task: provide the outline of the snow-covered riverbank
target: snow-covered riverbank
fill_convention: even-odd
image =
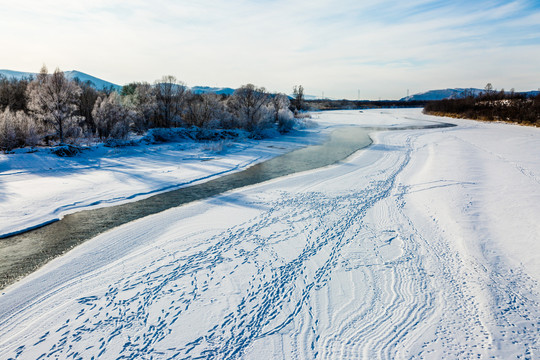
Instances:
[[[59,219],[66,214],[88,208],[115,205],[144,198],[157,193],[200,182],[228,173],[240,170],[300,146],[320,141],[329,130],[322,128],[297,132],[293,135],[262,141],[245,139],[235,142],[231,141],[201,142],[187,140],[182,142],[157,145],[143,145],[114,148],[100,146],[84,151],[75,157],[65,158],[44,151],[27,154],[0,154],[0,191],[2,199],[0,203],[0,236]]]
[[[309,144],[320,143],[337,125],[358,124],[358,117],[349,117],[337,122],[330,116],[315,113],[312,120],[319,126],[294,132],[288,135],[260,141],[245,139],[239,141],[205,142],[187,141],[157,145],[144,145],[118,148],[96,147],[72,158],[62,158],[44,151],[34,153],[0,154],[0,236],[31,228],[58,219],[67,214],[89,208],[115,205],[144,198],[157,193],[205,181],[221,175],[241,170],[257,163]],[[363,115],[361,122],[365,125],[373,124],[394,125],[398,123],[393,116],[375,117],[368,113]]]
[[[278,179],[140,219],[92,239],[5,290],[0,299],[0,357],[43,358],[95,357],[156,358],[212,356],[216,358],[408,358],[538,357],[540,337],[540,262],[537,255],[540,248],[540,129],[457,120],[458,128],[382,132],[373,134],[374,144],[340,164]],[[351,123],[370,125],[410,124],[423,120],[448,120],[421,115],[420,109],[355,112],[338,112],[319,114],[323,129]]]

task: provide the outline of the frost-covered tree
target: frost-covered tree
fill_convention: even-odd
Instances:
[[[289,97],[281,93],[277,93],[279,94],[275,94],[271,95],[270,100],[270,105],[272,109],[275,123],[278,123],[279,111],[282,109],[288,108],[290,106],[290,102]]]
[[[120,95],[116,92],[113,92],[108,95],[98,97],[93,109],[92,113],[96,126],[98,136],[102,139],[114,138],[115,139],[124,139],[128,136],[130,124],[134,116],[133,111],[124,106],[123,106]]]
[[[259,88],[252,84],[248,84],[241,87],[235,91],[228,101],[228,106],[233,115],[235,115],[243,126],[249,131],[253,131],[261,127],[263,127],[268,120],[269,114],[268,108],[266,106],[269,102],[269,95],[264,87]]]
[[[157,117],[157,111],[156,92],[154,87],[148,83],[145,82],[141,83],[132,83],[123,87],[122,91],[123,97],[123,104],[131,110],[134,112],[133,122],[134,130],[139,133],[141,133],[147,130],[153,125]]]
[[[8,151],[18,147],[31,146],[37,145],[40,139],[40,130],[34,120],[24,112],[20,110],[13,113],[8,107],[2,112],[0,112],[0,150]]]
[[[178,81],[174,76],[169,75],[156,82],[155,87],[155,92],[158,114],[156,121],[156,125],[160,127],[169,127],[180,124],[182,120],[182,115],[184,103],[187,95],[189,91],[184,83]]]
[[[53,74],[48,74],[45,65],[34,81],[29,84],[27,89],[28,103],[28,108],[36,117],[46,125],[51,126],[55,131],[61,142],[63,144],[66,133],[75,133],[77,129],[79,118],[76,114],[81,89],[76,83],[65,78],[64,73],[57,68]]]

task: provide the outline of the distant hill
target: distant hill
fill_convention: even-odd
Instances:
[[[454,89],[432,90],[425,92],[419,93],[400,99],[400,101],[430,101],[447,99],[462,98],[466,96],[471,95],[477,96],[486,91],[482,89],[472,88],[456,88]],[[527,96],[535,96],[539,94],[539,91],[528,91],[526,92],[518,92]]]
[[[37,74],[36,73],[24,72],[8,70],[0,70],[0,76],[3,76],[9,79],[16,78],[14,79],[20,80],[24,78],[28,78],[33,77]]]
[[[446,99],[455,98],[460,98],[465,96],[468,94],[472,94],[476,96],[485,90],[473,88],[456,88],[454,89],[430,90],[425,92],[419,93],[402,98],[400,101],[429,101]]]
[[[226,88],[219,87],[197,86],[193,86],[195,87],[191,87],[191,91],[196,94],[213,93],[220,94],[231,95],[234,93],[235,89],[224,87]]]
[[[91,85],[98,90],[111,89],[115,91],[120,91],[122,88],[122,86],[103,80],[85,73],[74,70],[70,71],[64,71],[65,77],[71,80],[77,79],[82,82],[87,83],[85,82],[90,82]]]
[[[93,87],[98,90],[111,89],[117,91],[121,90],[121,86],[98,78],[82,72],[74,70],[70,71],[65,71],[64,73],[67,78],[71,80],[77,79],[82,82],[90,82]],[[15,71],[9,70],[0,70],[0,75],[2,75],[9,79],[14,78],[19,80],[23,78],[31,78],[36,77],[37,73]]]

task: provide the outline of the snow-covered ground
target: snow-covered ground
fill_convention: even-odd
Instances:
[[[252,165],[300,147],[321,142],[337,126],[357,124],[357,117],[349,117],[337,122],[315,114],[312,119],[318,126],[296,131],[289,135],[260,141],[246,139],[211,142],[184,141],[159,145],[141,145],[132,147],[108,148],[101,145],[72,158],[61,158],[44,150],[34,153],[0,154],[0,232],[0,237],[38,226],[58,219],[67,214],[89,208],[114,205],[137,200],[165,191],[206,181],[215,177],[244,169]],[[392,116],[377,118],[365,115],[361,122],[366,126],[373,125],[396,126],[402,123]],[[406,124],[415,124],[409,120]]]
[[[236,171],[307,144],[321,141],[331,128],[325,126],[315,129],[303,130],[292,135],[261,141],[245,139],[238,141],[229,140],[210,142],[185,141],[174,143],[108,148],[101,145],[85,151],[76,157],[62,158],[44,150],[34,153],[0,154],[0,236],[26,229],[58,219],[67,214],[87,208],[113,205],[141,199],[157,193],[208,180],[217,176]]]
[[[339,164],[251,186],[134,221],[93,238],[4,291],[0,297],[0,358],[173,358],[291,358],[390,359],[429,358],[540,358],[540,257],[540,129],[453,119],[458,128],[378,132],[373,134],[374,144]],[[449,120],[421,115],[419,109],[356,112],[330,112],[319,115],[323,130],[344,124],[409,124],[423,120]],[[196,164],[203,170],[208,162]],[[146,166],[142,155],[140,170]]]

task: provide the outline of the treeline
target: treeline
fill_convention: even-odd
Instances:
[[[316,100],[306,100],[305,102],[307,107],[311,110],[353,110],[385,108],[399,108],[422,107],[428,102],[425,101],[416,101],[418,100],[410,101],[388,100],[371,101],[367,100],[350,100],[344,99],[340,100],[322,99],[318,99]]]
[[[280,94],[270,94],[264,88],[248,84],[238,89],[230,96],[209,93],[195,94],[173,76],[166,76],[152,84],[144,82],[132,83],[123,87],[121,92],[96,90],[88,83],[67,79],[59,69],[50,75],[44,66],[35,78],[18,80],[0,77],[0,150],[7,151],[19,147],[76,143],[83,139],[97,139],[104,142],[113,139],[127,139],[130,133],[141,134],[153,128],[192,127],[219,129],[243,129],[249,131],[252,137],[259,137],[269,129],[274,129],[282,133],[291,130],[294,124],[294,112],[297,106],[303,107],[303,88],[291,105],[288,95]]]
[[[506,121],[529,125],[540,125],[540,94],[534,97],[529,97],[524,94],[516,93],[512,91],[508,93],[503,90],[499,91],[494,91],[489,83],[486,87],[486,91],[477,96],[470,95],[463,98],[455,99],[448,99],[430,102],[424,108],[424,112],[428,114],[491,121]]]

